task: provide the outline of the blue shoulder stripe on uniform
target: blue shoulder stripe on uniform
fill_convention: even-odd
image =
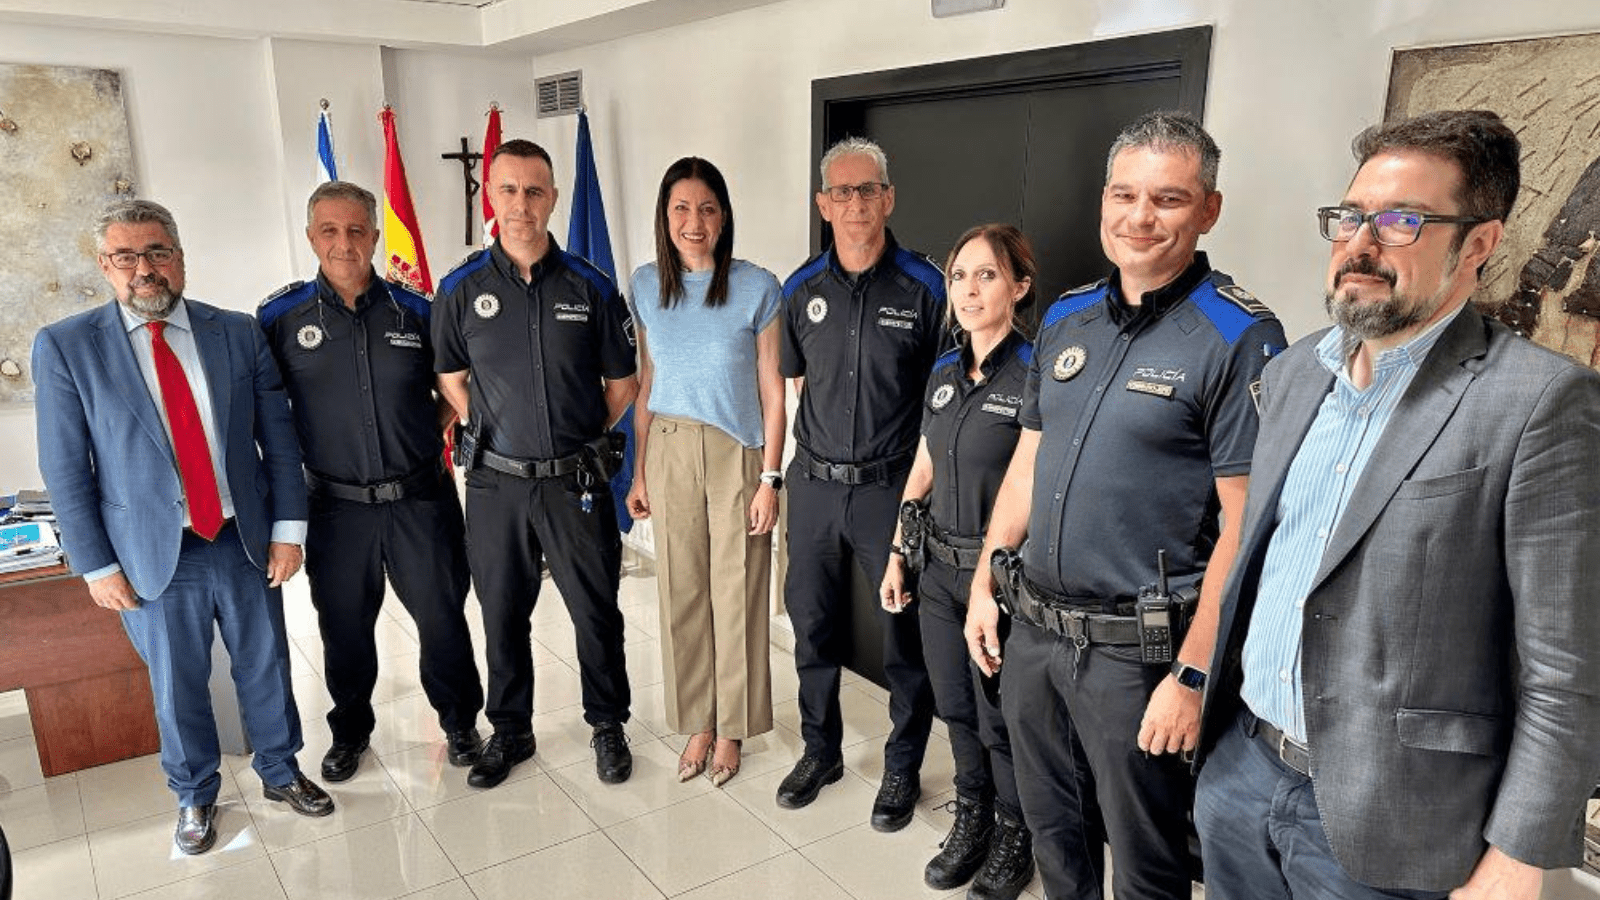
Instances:
[[[466,277],[489,263],[490,259],[490,252],[487,248],[471,254],[441,279],[436,290],[436,294],[443,295],[450,292]]]
[[[317,287],[315,282],[305,282],[301,281],[292,283],[266,299],[258,307],[257,316],[262,326],[267,326],[290,310],[316,295]]]
[[[1019,360],[1026,366],[1031,364],[1034,353],[1034,345],[1029,342],[1025,342],[1018,346],[1016,353]]]
[[[400,285],[391,281],[385,281],[392,298],[403,307],[409,310],[425,323],[430,322],[431,304],[427,298]]]
[[[813,257],[802,265],[783,282],[782,289],[782,296],[787,301],[800,286],[820,272],[826,265],[826,251]]]
[[[940,369],[958,362],[960,358],[960,348],[956,348],[946,353],[938,358],[931,369],[936,372]]]
[[[1220,295],[1215,285],[1209,281],[1204,281],[1189,297],[1217,331],[1227,345],[1231,345],[1251,326],[1259,319],[1240,307],[1236,302]]]
[[[1041,332],[1055,323],[1069,316],[1088,308],[1103,299],[1105,294],[1105,285],[1103,281],[1085,288],[1067,292],[1049,307],[1040,325]]]
[[[945,298],[945,281],[943,273],[926,257],[902,247],[896,249],[895,262],[902,270],[925,286],[933,294],[941,299]]]
[[[563,250],[562,255],[563,261],[566,266],[596,288],[602,295],[609,296],[616,295],[618,291],[612,279],[588,260],[576,254]]]

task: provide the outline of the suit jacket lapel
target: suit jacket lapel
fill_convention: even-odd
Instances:
[[[1408,476],[1448,422],[1475,373],[1462,363],[1483,356],[1488,349],[1481,315],[1468,308],[1451,323],[1427,357],[1401,399],[1362,474],[1349,503],[1337,525],[1312,584],[1313,591],[1356,546],[1391,499],[1401,482]]]
[[[171,442],[164,426],[161,413],[135,356],[117,301],[113,301],[99,310],[95,318],[95,341],[97,350],[111,383],[127,403],[135,419],[155,444],[172,457]]]
[[[231,373],[229,352],[222,326],[211,310],[192,301],[185,301],[188,305],[188,312],[194,339],[206,378],[218,440],[225,447],[229,430],[229,418],[231,410]]]

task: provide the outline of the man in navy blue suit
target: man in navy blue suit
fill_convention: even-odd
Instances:
[[[253,319],[184,298],[184,260],[175,223],[167,209],[151,201],[116,202],[103,213],[97,227],[99,265],[116,293],[116,301],[40,329],[32,353],[41,466],[73,569],[84,577],[96,605],[120,612],[127,634],[149,669],[162,745],[160,762],[181,805],[175,839],[183,853],[202,853],[215,843],[215,804],[221,781],[219,744],[208,692],[212,634],[219,629],[232,658],[232,673],[265,798],[285,802],[300,815],[323,816],[333,812],[332,798],[301,774],[294,755],[302,746],[300,721],[292,694],[280,586],[300,568],[308,505],[296,439],[280,375]]]

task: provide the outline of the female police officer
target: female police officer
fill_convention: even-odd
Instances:
[[[902,499],[909,502],[897,531],[879,593],[885,610],[899,613],[913,600],[907,570],[920,568],[922,641],[939,714],[946,721],[957,768],[954,824],[939,853],[925,868],[925,882],[934,889],[948,890],[974,879],[969,898],[1015,898],[1033,875],[1031,844],[1022,820],[1006,731],[994,690],[986,690],[968,659],[962,631],[971,580],[993,504],[1018,438],[1017,414],[1032,348],[1015,323],[1016,310],[1032,301],[1035,264],[1030,242],[1012,225],[978,225],[961,236],[947,260],[948,307],[963,335],[961,346],[937,360],[926,390],[921,439]]]

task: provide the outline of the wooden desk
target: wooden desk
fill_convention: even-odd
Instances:
[[[158,751],[159,740],[147,670],[128,640],[118,615],[94,604],[82,579],[69,574],[64,565],[0,577],[0,691],[24,689],[43,775],[51,776]]]

